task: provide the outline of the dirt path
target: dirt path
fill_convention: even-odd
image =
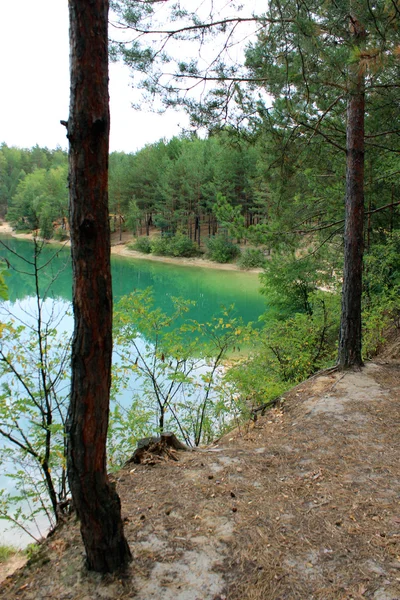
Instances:
[[[283,406],[199,452],[179,453],[179,461],[153,460],[154,464],[130,465],[118,472],[117,485],[122,501],[125,529],[135,559],[124,577],[104,577],[86,573],[83,564],[83,549],[77,526],[73,519],[43,545],[36,562],[25,567],[3,583],[0,598],[10,600],[66,599],[83,600],[107,599],[166,600],[348,600],[353,599],[400,600],[400,345],[398,337],[380,361],[370,363],[359,373],[333,373],[318,376],[298,386],[286,395]]]
[[[0,583],[10,575],[14,573],[17,570],[21,568],[26,564],[27,560],[26,556],[20,554],[16,554],[8,559],[7,561],[0,563]]]

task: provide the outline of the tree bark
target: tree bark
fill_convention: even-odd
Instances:
[[[107,478],[106,463],[106,439],[109,415],[112,345],[112,303],[108,201],[109,104],[108,97],[108,0],[69,0],[71,82],[70,115],[67,127],[70,145],[69,168],[71,248],[73,269],[73,306],[75,323],[71,364],[72,376],[70,404],[67,418],[68,460],[68,475],[74,505],[81,523],[81,531],[86,551],[88,568],[102,573],[115,571],[125,566],[132,556],[123,532],[119,497]]]
[[[363,257],[364,243],[363,237],[364,217],[364,132],[365,110],[364,72],[361,64],[350,65],[349,96],[347,108],[346,171],[346,186],[344,252],[344,266],[341,321],[339,343],[338,365],[340,369],[357,368],[362,367],[362,333],[361,314]],[[351,17],[351,25],[355,46],[365,39],[365,30],[355,17]]]

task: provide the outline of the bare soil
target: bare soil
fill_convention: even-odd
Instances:
[[[1,582],[16,571],[25,565],[27,561],[27,559],[25,555],[19,552],[2,562],[0,562],[0,582]]]
[[[156,600],[348,600],[353,599],[400,600],[400,338],[397,334],[381,356],[358,372],[325,372],[308,380],[287,393],[281,407],[219,440],[211,446],[195,452],[177,452],[175,457],[150,457],[146,464],[125,466],[116,477],[118,491],[121,496],[125,530],[134,559],[125,574],[103,577],[85,570],[83,549],[78,525],[73,517],[43,543],[36,558],[2,582],[0,598],[10,600],[66,599],[83,600],[117,599]]]

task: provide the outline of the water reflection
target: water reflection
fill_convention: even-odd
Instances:
[[[114,257],[112,261],[113,285],[114,302],[135,290],[142,290],[152,286],[155,300],[155,306],[170,314],[173,308],[172,297],[182,297],[196,303],[187,316],[202,323],[209,321],[220,309],[222,305],[228,306],[234,304],[238,315],[246,322],[255,321],[265,311],[264,299],[258,292],[258,278],[253,274],[172,265],[142,260]],[[0,308],[0,320],[7,323],[12,315],[16,321],[29,327],[34,326],[36,311],[36,282],[32,275],[33,247],[32,242],[10,238],[3,238],[9,248],[0,247],[0,257],[5,258],[10,267],[7,282],[9,293],[9,301],[2,304]],[[44,321],[51,316],[55,318],[57,331],[72,333],[73,321],[71,306],[72,273],[69,249],[51,245],[43,246],[39,259],[40,294],[48,296],[42,307]],[[121,404],[127,406],[141,385],[140,379],[132,375],[125,390],[121,390],[115,401]],[[0,520],[0,540],[23,544],[30,541],[27,536],[20,537],[18,543],[15,532],[8,534],[4,531],[5,523]],[[0,488],[10,489],[10,480],[0,477]]]

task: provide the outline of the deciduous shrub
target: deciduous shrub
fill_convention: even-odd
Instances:
[[[170,254],[169,251],[169,238],[165,236],[160,236],[162,237],[157,237],[152,240],[151,245],[151,253],[160,256],[167,256]]]
[[[170,255],[177,257],[189,257],[196,256],[199,252],[197,247],[195,243],[189,238],[181,233],[177,233],[177,234],[169,239],[169,247]]]
[[[248,269],[261,268],[265,266],[266,260],[265,256],[262,250],[257,248],[246,248],[242,253],[238,260],[238,266],[242,269]]]
[[[337,345],[340,311],[340,295],[317,292],[313,298],[313,314],[298,313],[285,320],[269,320],[267,315],[264,329],[253,331],[251,336],[253,351],[251,355],[240,364],[229,371],[228,376],[239,396],[246,398],[249,405],[254,406],[268,402],[296,384],[306,379],[318,370],[334,364],[337,354]]]
[[[198,255],[198,249],[195,243],[185,235],[178,232],[176,235],[171,237],[165,236],[153,239],[151,246],[151,250],[153,254],[162,256],[185,257],[190,257]]]
[[[58,241],[64,241],[68,239],[69,239],[69,235],[67,231],[66,230],[59,227],[54,232],[53,238]]]
[[[387,334],[392,324],[399,328],[400,290],[400,231],[394,230],[383,243],[375,245],[365,257],[364,286],[363,327],[363,357],[370,358],[375,355],[386,341]]]
[[[139,237],[134,243],[129,245],[130,248],[137,251],[147,254],[151,253],[151,243],[149,237]]]
[[[232,240],[226,236],[222,235],[218,235],[212,237],[207,240],[206,244],[207,252],[207,256],[210,260],[221,263],[226,263],[230,262],[236,258],[240,255],[240,249],[238,245],[232,242]]]

